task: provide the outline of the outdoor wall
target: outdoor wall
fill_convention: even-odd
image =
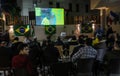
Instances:
[[[75,24],[72,24],[72,25],[58,26],[56,26],[56,34],[52,35],[52,39],[51,37],[52,40],[56,40],[59,35],[60,37],[61,32],[66,32],[66,35],[69,36],[73,36],[74,34],[75,28],[76,30]],[[47,35],[46,33],[45,35],[45,28],[40,26],[35,26],[35,35],[38,39],[40,41],[46,39]],[[88,37],[93,37],[93,33],[79,33],[82,34],[90,36]]]

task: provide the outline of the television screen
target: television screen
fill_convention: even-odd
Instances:
[[[36,25],[64,25],[64,9],[60,8],[42,8],[36,7],[35,10],[36,21]]]

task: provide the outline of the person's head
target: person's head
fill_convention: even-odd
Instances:
[[[72,40],[77,40],[76,36],[72,36]]]
[[[98,35],[97,37],[100,42],[103,38],[103,37]]]
[[[78,42],[81,44],[84,44],[85,40],[84,40],[83,36],[79,36]]]
[[[92,38],[88,38],[85,40],[85,44],[89,46],[93,45],[92,44]]]
[[[19,54],[26,55],[30,54],[29,53],[29,48],[27,44],[23,43],[22,43],[20,44],[19,44],[17,48],[19,52]]]
[[[47,40],[50,40],[51,39],[51,35],[48,35],[47,38]]]
[[[42,47],[46,47],[47,45],[47,40],[43,40],[41,45]]]
[[[57,39],[59,42],[61,39],[59,35]]]

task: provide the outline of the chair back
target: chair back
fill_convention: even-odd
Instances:
[[[15,68],[17,69],[13,69],[14,75],[17,76],[29,76],[28,71],[27,72],[26,68]]]
[[[120,59],[118,58],[114,59],[111,59],[108,65],[109,67],[108,72],[112,74],[120,74]]]
[[[69,72],[71,71],[72,63],[68,62],[62,63],[64,62],[60,62],[56,63],[52,65],[51,66],[51,70],[53,75],[56,76],[69,76]]]
[[[93,67],[95,59],[94,58],[90,58],[88,59],[82,59],[78,60],[77,65],[77,72],[80,73],[91,73],[93,71]]]

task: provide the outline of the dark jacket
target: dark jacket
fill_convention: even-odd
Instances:
[[[10,67],[11,66],[11,62],[12,54],[10,49],[11,48],[3,47],[4,46],[0,47],[0,66],[3,67]]]
[[[43,52],[43,62],[46,64],[51,64],[57,62],[59,57],[60,57],[59,52],[57,48],[52,46],[51,48],[51,46],[47,46],[47,47]]]

